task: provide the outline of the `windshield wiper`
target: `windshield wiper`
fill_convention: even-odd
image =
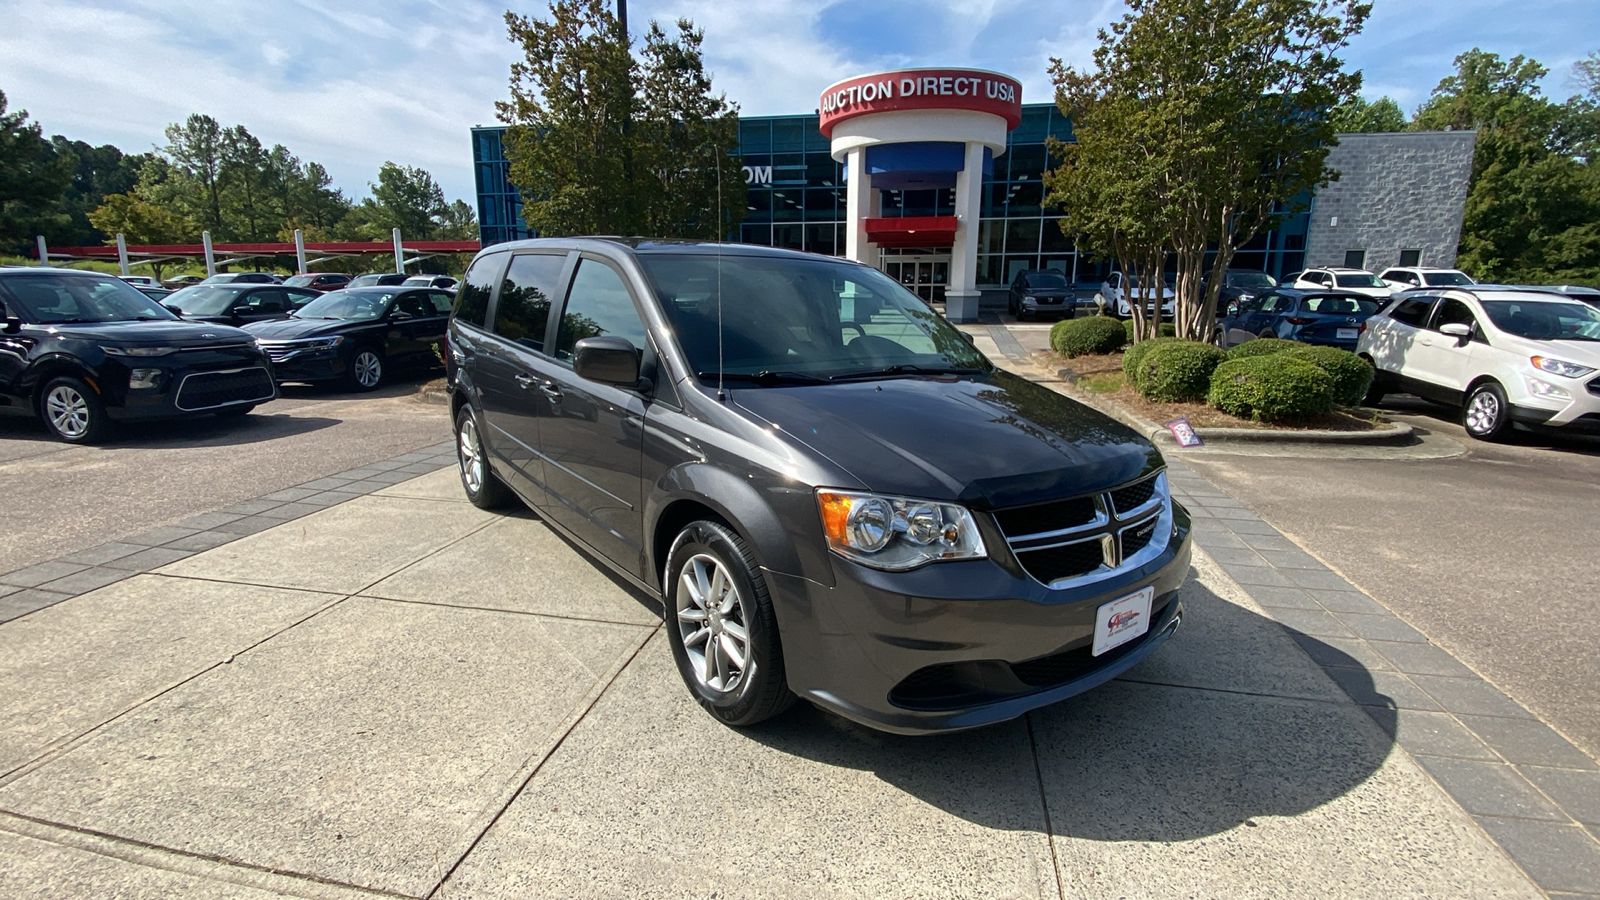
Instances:
[[[943,375],[950,374],[960,375],[984,373],[985,369],[973,367],[941,366],[923,366],[915,364],[895,364],[880,369],[838,374],[830,377],[829,381],[836,381],[909,374]]]
[[[730,380],[754,383],[761,386],[767,386],[779,384],[816,384],[827,383],[828,379],[813,375],[797,372],[764,370],[756,373],[720,373],[722,380]],[[695,373],[698,378],[709,380],[719,378],[719,373],[713,371],[703,371]]]

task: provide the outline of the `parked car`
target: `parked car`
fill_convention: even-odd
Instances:
[[[1019,321],[1044,314],[1060,317],[1075,317],[1077,308],[1076,293],[1072,285],[1060,271],[1052,269],[1032,269],[1019,272],[1011,284],[1008,297],[1008,309]]]
[[[1342,290],[1360,293],[1381,301],[1388,301],[1395,291],[1367,270],[1336,267],[1308,269],[1298,274],[1291,287],[1312,290]]]
[[[172,293],[161,301],[167,308],[177,311],[186,319],[241,325],[248,323],[283,318],[322,295],[312,289],[250,283],[206,284],[189,287]]]
[[[162,285],[174,290],[193,285],[198,284],[205,280],[203,276],[190,274],[186,275],[176,276],[172,278],[163,280]]]
[[[1393,267],[1385,270],[1377,277],[1387,285],[1397,291],[1402,291],[1416,288],[1466,286],[1476,284],[1475,280],[1458,269],[1414,266],[1410,267]]]
[[[260,272],[241,272],[237,273],[219,273],[209,276],[198,283],[203,285],[242,283],[279,284],[282,280],[270,273]]]
[[[1279,286],[1279,282],[1265,271],[1229,268],[1225,271],[1222,285],[1218,293],[1217,308],[1220,315],[1231,303],[1250,300]],[[1203,290],[1209,285],[1203,285]]]
[[[245,325],[272,359],[278,381],[342,381],[350,390],[375,390],[392,371],[442,367],[445,332],[454,297],[435,288],[399,287],[350,288],[322,295],[284,319]]]
[[[405,279],[402,284],[406,286],[414,286],[433,287],[448,290],[454,290],[458,283],[458,279],[443,275],[414,275]]]
[[[305,288],[310,288],[320,292],[325,292],[341,289],[349,285],[352,279],[350,275],[338,273],[302,273],[290,277],[284,280],[283,284],[288,287]]]
[[[1224,349],[1260,337],[1281,338],[1353,351],[1369,317],[1379,311],[1380,304],[1368,296],[1345,291],[1314,291],[1280,288],[1250,299],[1232,302],[1217,322],[1215,342]]]
[[[1114,270],[1102,284],[1098,294],[1099,305],[1104,309],[1121,318],[1129,318],[1132,314],[1132,309],[1127,297],[1139,293],[1138,280]],[[1166,279],[1161,292],[1161,304],[1162,314],[1170,318],[1175,313],[1175,295],[1171,288],[1164,285],[1171,283],[1172,278]],[[1146,315],[1153,314],[1155,310],[1154,298],[1146,304]]]
[[[148,297],[159,302],[164,301],[166,297],[170,296],[175,291],[159,286],[134,285],[135,288]]]
[[[1387,393],[1403,391],[1460,409],[1468,434],[1483,440],[1501,439],[1515,424],[1555,428],[1569,432],[1600,433],[1600,312],[1597,308],[1552,290],[1478,285],[1407,292],[1370,320],[1357,350],[1378,369],[1368,401],[1375,404]]]
[[[161,287],[159,280],[151,276],[133,275],[119,276],[122,280],[136,287]]]
[[[238,416],[277,396],[269,361],[249,335],[230,327],[184,321],[121,279],[97,273],[37,267],[0,270],[0,301],[4,307],[4,325],[0,332],[0,412],[37,415],[55,438],[71,443],[92,443],[108,437],[116,422],[205,414]]]
[[[403,284],[409,276],[402,273],[369,273],[357,276],[349,283],[348,287],[395,286]]]
[[[498,244],[477,254],[460,287],[449,333],[449,382],[463,488],[471,502],[489,508],[519,496],[546,522],[666,608],[665,637],[690,694],[723,724],[747,725],[779,713],[797,696],[872,727],[906,733],[968,728],[1005,720],[1102,684],[1144,658],[1176,628],[1190,547],[1188,514],[1171,500],[1161,453],[1129,428],[1062,395],[996,368],[927,304],[874,267],[811,254],[745,245],[598,239],[543,239]]]

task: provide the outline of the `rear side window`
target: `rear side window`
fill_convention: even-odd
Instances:
[[[485,324],[494,279],[503,261],[502,254],[490,254],[476,259],[466,274],[457,294],[454,315],[457,320],[481,327]]]
[[[559,293],[559,278],[565,262],[565,255],[525,254],[513,257],[502,284],[497,304],[493,330],[497,334],[535,351],[543,352],[545,336],[553,297]]]
[[[644,349],[647,343],[644,326],[623,280],[615,270],[600,262],[586,259],[580,262],[559,326],[555,357],[570,363],[575,344],[580,339],[605,335],[625,338],[637,348]]]
[[[1395,308],[1389,312],[1389,318],[1419,328],[1423,327],[1433,303],[1433,297],[1402,300]]]

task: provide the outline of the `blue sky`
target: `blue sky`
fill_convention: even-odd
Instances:
[[[493,101],[504,98],[512,50],[503,29],[504,3],[469,0],[277,0],[0,0],[0,83],[13,109],[25,108],[50,132],[139,152],[161,143],[163,126],[198,111],[247,127],[266,143],[283,143],[303,157],[324,163],[347,194],[361,197],[384,159],[429,169],[452,198],[473,199],[468,127],[494,122]],[[1079,65],[1089,62],[1097,30],[1123,12],[1116,0],[871,0],[632,0],[629,17],[637,36],[651,17],[666,23],[685,15],[706,31],[705,47],[716,85],[752,115],[811,111],[823,86],[850,75],[904,66],[968,66],[1003,71],[1023,81],[1025,103],[1050,100],[1046,63],[1053,55]],[[1447,73],[1456,54],[1476,46],[1507,56],[1530,55],[1551,69],[1545,92],[1562,99],[1571,92],[1570,65],[1600,45],[1600,2],[1590,0],[1376,0],[1374,16],[1344,57],[1366,74],[1367,96],[1392,95],[1411,111]],[[518,11],[532,13],[548,8],[542,3],[518,3]]]

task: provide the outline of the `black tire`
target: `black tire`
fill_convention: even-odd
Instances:
[[[1374,367],[1374,377],[1362,401],[1362,405],[1369,407],[1377,407],[1392,390],[1384,372],[1377,369],[1372,359],[1362,354],[1361,358]]]
[[[1224,328],[1218,327],[1213,334],[1213,339],[1212,343],[1217,347],[1224,350],[1228,349],[1226,342],[1226,334]]]
[[[38,412],[47,429],[56,439],[73,444],[92,444],[107,439],[113,427],[109,415],[99,397],[85,382],[73,377],[59,377],[46,382],[39,396]]]
[[[216,411],[214,415],[220,418],[240,418],[245,416],[254,410],[256,404],[248,404],[241,406],[236,406]]]
[[[1463,425],[1469,435],[1480,440],[1495,442],[1503,440],[1512,428],[1511,409],[1504,390],[1496,381],[1485,381],[1470,392],[1463,407],[1462,418]]]
[[[719,522],[700,520],[689,524],[674,541],[664,573],[666,632],[680,675],[697,701],[718,720],[729,726],[749,726],[785,711],[796,699],[787,686],[778,627],[767,587],[748,545],[731,529]],[[707,631],[703,644],[709,650],[732,623],[746,630],[745,665],[726,691],[696,672],[695,666],[706,658],[707,651],[694,658],[684,632]],[[697,610],[683,583],[689,565],[703,566],[708,558],[720,566],[732,588],[731,611],[720,615],[716,624],[707,617],[697,620],[688,617]],[[707,621],[705,629],[694,625],[694,621]]]
[[[352,391],[365,392],[375,390],[381,385],[386,374],[384,356],[381,349],[368,345],[355,347],[348,360],[344,380],[345,386]]]
[[[456,417],[455,430],[459,474],[468,500],[476,507],[487,510],[497,509],[508,505],[514,497],[513,493],[493,472],[477,426],[477,420],[470,406],[463,405]]]

